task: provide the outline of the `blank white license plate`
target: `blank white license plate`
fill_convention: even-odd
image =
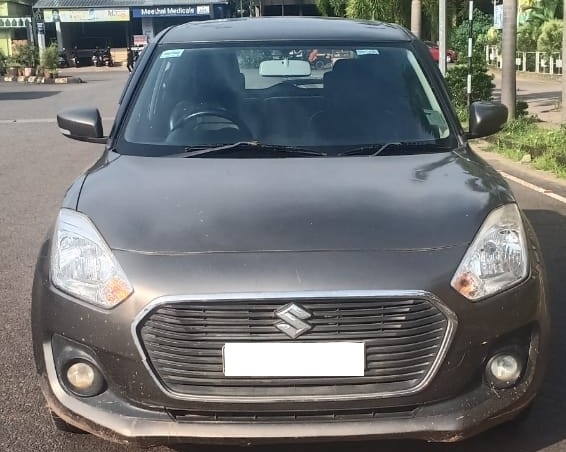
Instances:
[[[224,374],[229,377],[351,377],[364,376],[365,362],[365,347],[363,342],[331,342],[327,343],[226,343],[223,350]]]

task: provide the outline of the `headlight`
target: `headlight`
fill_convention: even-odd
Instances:
[[[82,300],[104,308],[111,308],[127,298],[133,291],[132,286],[109,248],[92,222],[83,214],[67,209],[62,209],[59,214],[53,238],[51,265],[51,278],[54,285],[60,289]]]
[[[472,301],[476,301],[511,287],[526,278],[528,270],[526,239],[521,217],[518,208],[515,204],[508,204],[493,211],[488,216],[466,253],[451,282],[453,288]]]

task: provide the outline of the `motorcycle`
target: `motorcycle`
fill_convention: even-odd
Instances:
[[[92,57],[92,64],[97,67],[99,67],[103,66],[103,56],[100,50],[98,49],[96,49],[93,54]]]
[[[63,48],[59,53],[57,60],[57,66],[60,68],[66,68],[70,67],[69,61],[66,52],[67,51]]]
[[[113,59],[110,51],[110,47],[107,47],[103,53],[102,56],[102,61],[103,65],[109,67],[113,67],[114,65]]]

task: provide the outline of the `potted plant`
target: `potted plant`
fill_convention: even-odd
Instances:
[[[35,75],[35,69],[39,63],[39,59],[38,50],[35,46],[27,44],[23,44],[18,46],[16,50],[17,58],[20,64],[23,69],[23,75],[27,76],[31,76]]]
[[[58,59],[59,55],[59,49],[56,44],[52,44],[44,50],[41,59],[42,65],[46,78],[53,78],[57,76]]]
[[[10,56],[6,58],[6,75],[10,77],[16,77],[20,75],[20,71],[22,67],[17,58],[13,56]]]
[[[7,65],[7,58],[1,50],[0,53],[0,75],[4,75],[6,73]]]

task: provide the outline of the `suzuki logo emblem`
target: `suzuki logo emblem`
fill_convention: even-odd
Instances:
[[[288,336],[293,339],[295,339],[304,333],[314,328],[304,320],[311,318],[312,314],[300,306],[293,303],[289,304],[284,306],[275,311],[275,315],[282,321],[276,323],[275,327]]]

